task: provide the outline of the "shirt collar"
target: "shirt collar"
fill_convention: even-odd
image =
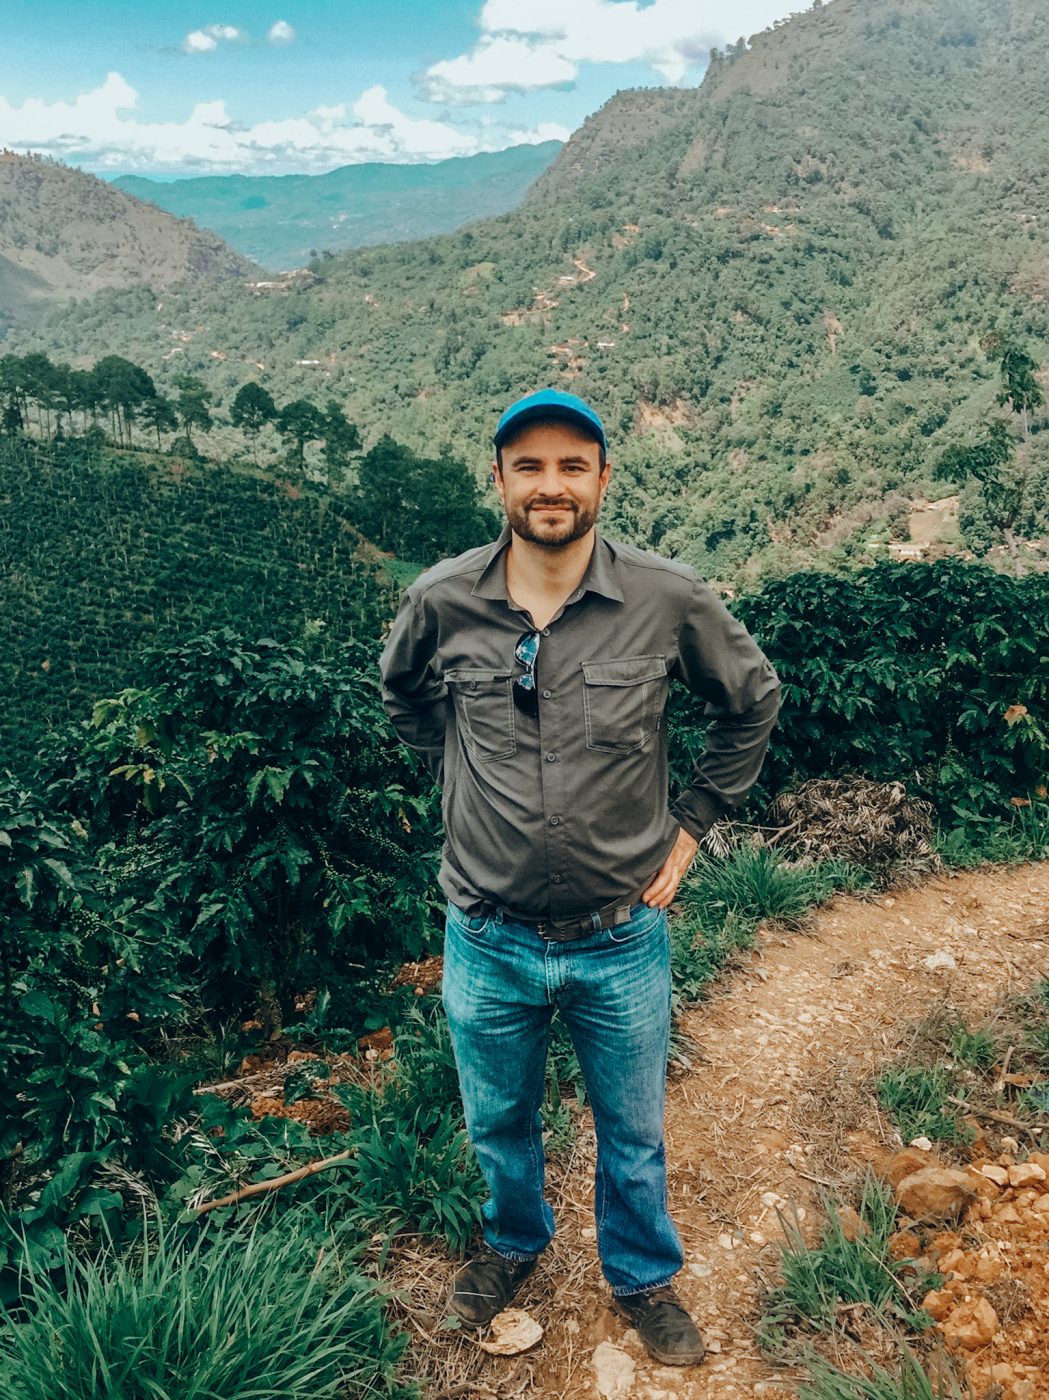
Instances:
[[[589,590],[617,602],[624,602],[623,592],[616,577],[614,546],[597,531],[592,555],[580,586],[572,595],[573,600]],[[505,552],[511,542],[510,524],[505,523],[499,535],[490,547],[489,559],[471,592],[475,596],[488,599],[509,601],[506,585],[505,568]]]

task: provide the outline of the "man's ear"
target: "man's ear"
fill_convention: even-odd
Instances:
[[[601,473],[600,479],[602,498],[609,484],[612,471],[612,460],[606,459],[605,465]]]

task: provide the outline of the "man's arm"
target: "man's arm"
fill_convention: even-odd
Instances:
[[[739,806],[758,777],[779,709],[780,685],[777,674],[744,627],[731,614],[709,586],[697,579],[678,636],[678,658],[674,673],[707,702],[705,713],[710,720],[705,751],[695,768],[692,781],[670,808],[681,829],[671,851],[640,899],[651,907],[667,908],[694,859],[700,840],[719,817]]]
[[[690,784],[671,806],[671,815],[698,842],[717,819],[739,807],[759,776],[780,706],[780,683],[775,671],[751,636],[708,585],[696,578],[678,637],[677,673],[691,691],[706,700],[705,716],[710,720],[705,751],[697,764]]]
[[[433,666],[437,640],[434,628],[429,625],[418,602],[406,590],[380,659],[383,704],[401,740],[420,754],[427,768],[439,784],[443,778],[444,748],[448,700],[446,685]]]

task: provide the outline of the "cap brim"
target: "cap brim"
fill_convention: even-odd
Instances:
[[[494,445],[499,448],[530,424],[539,421],[560,421],[578,429],[582,434],[599,444],[606,451],[606,442],[602,431],[589,417],[570,408],[553,405],[536,405],[521,410],[499,429],[493,439]]]

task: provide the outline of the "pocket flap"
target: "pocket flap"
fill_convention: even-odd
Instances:
[[[511,670],[496,671],[490,668],[457,668],[448,670],[444,674],[444,679],[447,684],[464,686],[476,688],[480,685],[506,681],[510,679],[513,673]]]
[[[589,685],[630,686],[667,676],[666,656],[658,655],[610,659],[602,661],[582,662],[584,682]]]

